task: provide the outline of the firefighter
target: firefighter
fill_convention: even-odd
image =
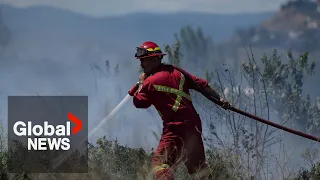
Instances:
[[[178,164],[184,162],[192,179],[204,179],[208,178],[210,174],[208,165],[206,164],[204,147],[202,137],[202,126],[200,117],[194,107],[190,96],[189,89],[193,89],[197,90],[199,86],[204,89],[206,93],[209,93],[221,102],[223,108],[228,109],[231,105],[222,98],[208,84],[205,80],[188,73],[189,76],[197,83],[198,87],[188,81],[184,74],[179,71],[173,66],[163,64],[162,60],[165,55],[157,44],[153,42],[147,41],[137,48],[135,57],[140,60],[142,68],[144,72],[139,76],[139,80],[135,86],[128,92],[133,98],[133,103],[136,108],[148,108],[152,105],[156,108],[163,121],[163,130],[161,138],[152,160],[153,168],[155,172],[156,179],[160,180],[173,180],[174,169]]]

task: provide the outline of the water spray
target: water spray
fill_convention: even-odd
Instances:
[[[113,117],[127,102],[130,98],[130,96],[128,93],[119,104],[103,119],[101,120],[99,124],[94,127],[88,134],[87,138],[80,142],[79,146],[77,148],[84,145],[84,144],[87,145],[87,139],[88,139],[99,129]],[[71,155],[72,151],[67,151],[65,155],[57,159],[52,165],[54,169],[55,169],[60,166],[63,161],[70,155]]]

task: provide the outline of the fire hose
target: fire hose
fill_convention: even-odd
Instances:
[[[319,142],[320,142],[320,138],[315,136],[292,129],[284,126],[267,120],[249,113],[242,110],[236,108],[232,106],[229,106],[231,107],[227,109],[240,114],[260,122],[274,127],[288,132],[305,138]],[[197,88],[196,90],[206,97],[208,99],[216,104],[220,106],[224,105],[223,104],[221,101],[210,95],[205,92],[203,88],[202,88],[191,78],[190,74],[185,71],[179,67],[173,66],[176,70],[180,71],[188,80],[188,82],[192,83]],[[130,95],[132,96],[134,92],[138,89],[138,86],[134,86],[129,92]]]

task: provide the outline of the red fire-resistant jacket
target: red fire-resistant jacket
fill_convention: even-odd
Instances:
[[[184,75],[173,67],[169,65],[162,65],[152,73],[153,74],[146,78],[142,86],[141,90],[136,92],[133,96],[133,102],[136,108],[149,108],[152,104],[157,109],[163,121],[164,127],[167,123],[174,122],[181,122],[187,120],[192,121],[197,124],[201,124],[199,115],[197,113],[192,103],[189,91],[189,89],[196,89],[196,87],[192,87],[192,83],[188,83]],[[203,88],[207,86],[208,82],[202,79],[190,74],[192,78],[199,86]]]

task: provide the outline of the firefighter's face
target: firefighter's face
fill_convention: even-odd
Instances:
[[[155,67],[156,65],[157,57],[148,57],[144,58],[141,58],[140,60],[141,64],[141,68],[143,68],[144,72],[144,73],[148,74],[152,72],[152,71]]]

